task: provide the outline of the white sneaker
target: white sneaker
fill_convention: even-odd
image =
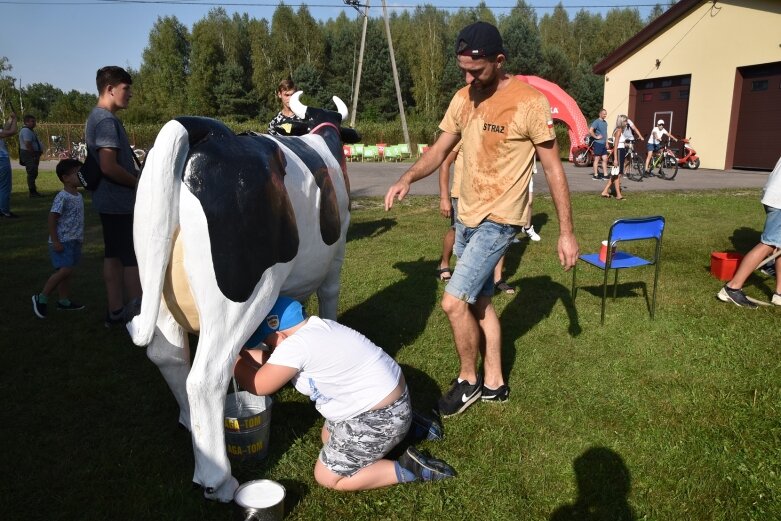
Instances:
[[[772,304],[777,306],[781,306],[781,294],[775,293],[774,293],[772,297],[771,302]]]
[[[531,240],[537,242],[541,240],[541,236],[538,234],[536,232],[533,225],[526,228],[523,229],[523,230]]]

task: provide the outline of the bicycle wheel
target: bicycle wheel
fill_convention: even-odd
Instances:
[[[679,165],[677,159],[673,156],[663,156],[659,172],[661,177],[666,180],[673,180],[676,176],[678,172]]]
[[[641,158],[637,154],[633,154],[631,158],[630,168],[624,171],[629,179],[637,182],[641,182],[643,178],[644,168],[644,164]]]

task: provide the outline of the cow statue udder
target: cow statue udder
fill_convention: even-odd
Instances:
[[[144,297],[139,313],[127,326],[135,344],[147,347],[147,356],[158,366],[180,407],[179,422],[192,432],[195,466],[193,481],[201,485],[207,498],[229,503],[239,482],[232,476],[224,442],[223,411],[226,392],[239,351],[269,311],[280,293],[302,301],[316,291],[321,317],[336,319],[340,280],[349,216],[349,191],[342,146],[343,141],[358,141],[357,132],[339,127],[347,112],[346,105],[334,96],[339,112],[303,107],[296,92],[290,104],[310,133],[296,137],[275,137],[263,135],[236,135],[220,122],[208,118],[182,117],[168,122],[158,134],[139,181],[134,220],[134,239]],[[191,367],[187,333],[199,333],[198,347]]]

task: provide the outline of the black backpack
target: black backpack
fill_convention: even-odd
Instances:
[[[85,189],[89,191],[95,191],[98,187],[104,175],[94,155],[92,155],[88,149],[84,164],[83,165],[77,174],[80,182]],[[131,154],[140,170],[142,166],[138,158],[131,148]],[[109,178],[107,182],[113,182]]]

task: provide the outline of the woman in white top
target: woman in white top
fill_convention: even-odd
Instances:
[[[613,134],[614,143],[618,143],[613,150],[614,157],[613,160],[613,165],[619,167],[614,174],[612,169],[607,183],[600,196],[607,198],[611,197],[611,185],[615,192],[615,197],[620,200],[624,199],[621,193],[620,184],[621,177],[624,173],[626,152],[626,139],[634,139],[634,131],[643,139],[642,136],[633,123],[626,115],[620,114],[617,119]]]

